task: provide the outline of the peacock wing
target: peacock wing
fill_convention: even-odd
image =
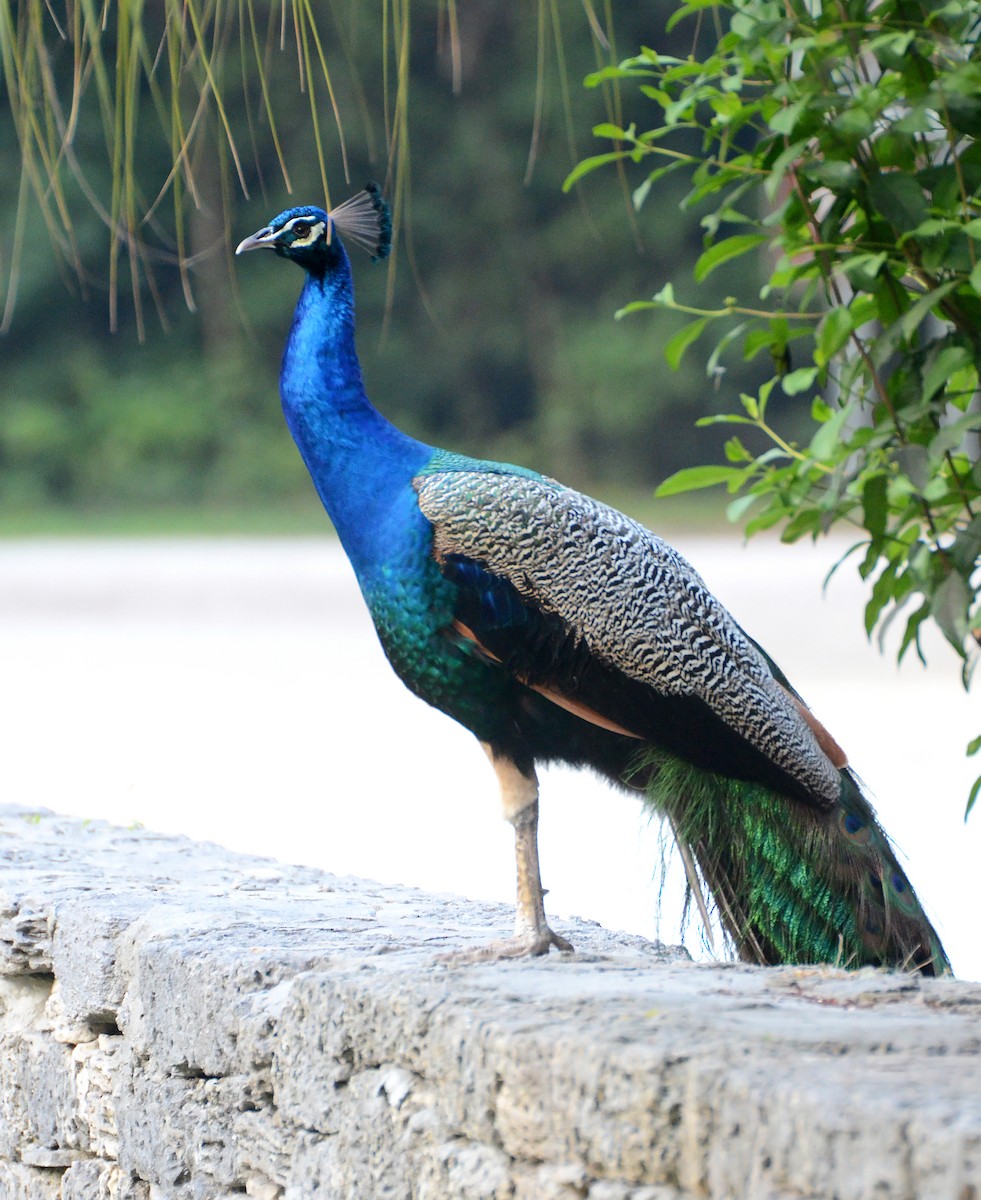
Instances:
[[[433,470],[414,479],[420,508],[434,528],[433,554],[459,590],[458,630],[523,681],[564,706],[613,730],[656,741],[708,767],[769,780],[822,807],[836,802],[840,786],[839,772],[814,732],[821,728],[774,674],[766,657],[709,591],[695,569],[667,543],[618,511],[542,477],[475,464],[475,469]]]

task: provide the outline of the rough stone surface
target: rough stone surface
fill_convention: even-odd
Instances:
[[[319,1196],[369,1200],[915,1200],[981,1200],[981,986],[869,972],[691,964],[682,953],[578,921],[555,921],[580,953],[529,962],[448,967],[436,956],[502,934],[512,918],[507,909],[334,876],[143,832],[0,806],[0,1200],[303,1200]]]

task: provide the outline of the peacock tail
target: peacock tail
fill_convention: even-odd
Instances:
[[[843,966],[898,965],[932,975],[950,971],[945,953],[871,807],[850,769],[840,771],[840,799],[830,811],[790,802],[786,796],[757,782],[728,777],[698,768],[657,747],[646,746],[636,754],[630,775],[644,780],[645,803],[654,814],[666,819],[679,843],[696,865],[700,880],[689,881],[697,888],[703,882],[725,931],[741,960],[753,962],[831,963]]]

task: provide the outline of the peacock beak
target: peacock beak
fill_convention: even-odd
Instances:
[[[243,240],[236,249],[235,254],[239,255],[246,251],[264,247],[274,247],[279,233],[270,227],[264,227]]]

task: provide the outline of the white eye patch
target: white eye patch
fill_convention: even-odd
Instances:
[[[291,243],[292,247],[302,247],[311,245],[317,241],[323,233],[325,226],[323,221],[299,216],[290,219],[280,230],[281,235],[287,231],[294,231],[296,235]]]

